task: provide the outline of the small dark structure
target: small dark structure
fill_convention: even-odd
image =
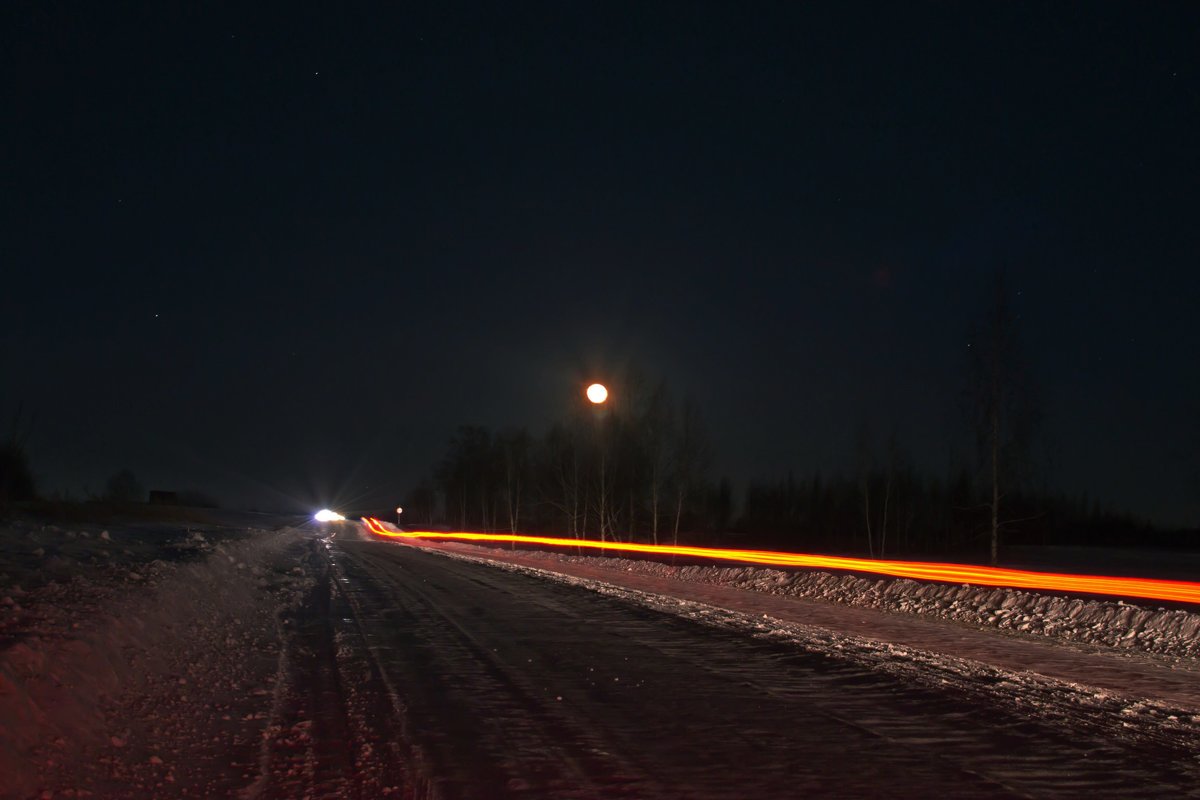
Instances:
[[[154,490],[150,490],[149,495],[149,505],[169,505],[173,506],[179,504],[177,493],[173,491]]]

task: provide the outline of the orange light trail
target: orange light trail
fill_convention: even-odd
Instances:
[[[479,542],[499,542],[663,555],[679,555],[707,559],[776,566],[818,568],[870,573],[919,580],[983,586],[1096,594],[1200,604],[1200,583],[1186,581],[1040,572],[963,564],[881,560],[772,551],[647,544],[506,534],[489,534],[462,532],[396,532],[387,530],[378,519],[363,517],[362,521],[375,535],[404,540],[434,539]]]

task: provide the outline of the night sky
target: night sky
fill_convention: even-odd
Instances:
[[[1046,484],[1169,525],[1200,525],[1200,243],[1200,8],[1195,4],[506,3],[484,4],[149,4],[132,14],[106,3],[6,2],[0,22],[4,82],[0,326],[0,434],[19,403],[36,415],[27,445],[42,490],[101,491],[109,474],[128,466],[148,488],[207,490],[229,506],[396,502],[439,459],[456,425],[527,426],[537,434],[564,415],[585,382],[639,372],[698,402],[714,442],[714,474],[746,480],[851,469],[857,431],[866,424],[881,438],[892,429],[917,464],[940,476],[971,450],[960,407],[972,324],[985,313],[993,274],[1003,268],[1042,414],[1038,464]]]

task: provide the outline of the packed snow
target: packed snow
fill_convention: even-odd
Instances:
[[[1148,606],[1129,602],[1043,594],[1028,591],[964,585],[952,585],[816,571],[730,566],[679,566],[648,560],[586,556],[542,551],[526,551],[523,556],[548,562],[589,564],[612,570],[657,576],[676,580],[717,585],[901,613],[931,616],[975,625],[1178,658],[1200,658],[1200,613],[1194,610]],[[490,550],[479,546],[478,552],[485,554]]]
[[[846,632],[834,626],[809,624],[766,614],[717,605],[671,594],[669,584],[675,581],[753,589],[768,596],[781,596],[771,589],[784,584],[774,570],[679,567],[620,559],[603,559],[542,553],[532,560],[528,552],[513,556],[513,551],[455,544],[438,548],[448,557],[474,560],[581,587],[640,606],[753,637],[791,644],[805,651],[828,654],[921,685],[955,691],[987,703],[1017,704],[1027,712],[1075,731],[1082,728],[1105,731],[1107,736],[1200,754],[1200,698],[1197,665],[1192,658],[1172,658],[1169,665],[1159,655],[1121,652],[1135,660],[1116,660],[1116,674],[1107,675],[1103,684],[1065,679],[1071,664],[1094,662],[1102,673],[1113,666],[1112,653],[1077,651],[1059,646],[1049,663],[1002,666],[991,661],[952,630],[943,632],[938,648],[923,648]],[[657,579],[649,592],[625,583],[621,573],[649,575]],[[602,572],[571,569],[583,565],[600,566],[613,577],[609,580]],[[1126,616],[1103,616],[1104,621],[1120,623]],[[1022,649],[1012,640],[1007,648],[999,643],[1001,651]],[[846,610],[867,604],[838,604]],[[1138,689],[1148,689],[1153,696],[1138,695]],[[1098,636],[1095,647],[1108,648]]]

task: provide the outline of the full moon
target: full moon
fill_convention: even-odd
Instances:
[[[586,394],[590,402],[594,404],[601,404],[605,402],[608,396],[608,392],[605,386],[598,383],[594,383],[587,387]]]

